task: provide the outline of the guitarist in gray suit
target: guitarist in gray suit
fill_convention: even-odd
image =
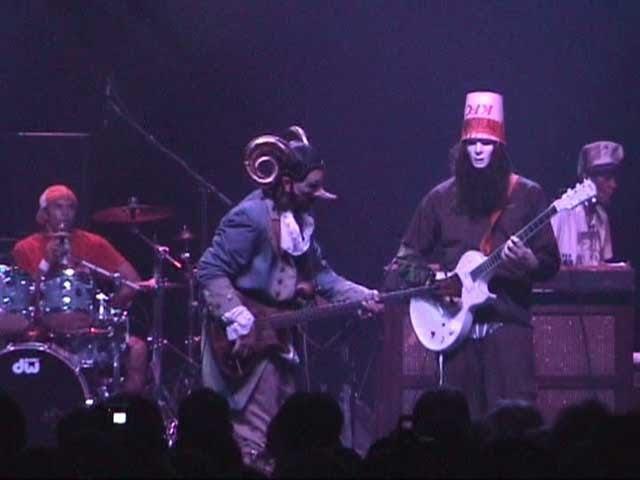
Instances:
[[[260,468],[260,456],[265,446],[268,423],[288,396],[295,390],[294,370],[301,360],[291,328],[272,331],[259,321],[262,313],[295,308],[302,300],[317,295],[331,302],[362,301],[361,316],[368,316],[383,309],[377,292],[352,282],[336,274],[325,260],[314,236],[314,219],[310,212],[315,200],[334,200],[336,196],[324,190],[325,164],[309,142],[303,128],[292,126],[283,136],[263,135],[250,141],[245,150],[245,166],[252,179],[260,186],[237,205],[222,219],[214,235],[211,245],[203,254],[198,265],[198,277],[211,318],[203,327],[203,384],[226,396],[232,409],[235,434],[246,462]]]
[[[492,92],[472,92],[467,95],[461,139],[450,152],[453,176],[432,189],[420,203],[404,236],[399,250],[388,269],[400,278],[407,278],[403,271],[415,271],[421,266],[436,264],[444,271],[452,272],[465,252],[476,249],[488,256],[502,244],[501,262],[488,284],[489,290],[497,295],[497,299],[489,304],[483,304],[473,312],[473,323],[467,338],[456,347],[444,352],[444,382],[466,393],[472,416],[481,417],[494,407],[500,399],[521,399],[533,402],[536,398],[534,367],[533,339],[529,313],[532,282],[551,278],[559,268],[559,254],[551,227],[547,222],[526,244],[514,235],[548,206],[544,193],[538,184],[514,173],[506,153],[502,101],[502,96]],[[460,297],[460,283],[444,282],[441,293],[442,297]]]

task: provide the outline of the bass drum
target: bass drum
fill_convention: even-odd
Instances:
[[[56,346],[33,342],[21,344],[10,344],[0,352],[0,387],[19,404],[27,420],[27,438],[29,446],[56,446],[56,427],[61,418],[76,408],[85,406],[92,403],[87,384],[71,356]]]

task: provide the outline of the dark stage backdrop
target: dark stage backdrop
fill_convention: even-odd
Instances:
[[[81,200],[86,212],[124,203],[133,194],[143,202],[176,207],[176,218],[144,228],[167,244],[183,223],[197,233],[196,257],[227,207],[209,194],[206,225],[201,229],[201,192],[181,167],[152,147],[105,106],[107,76],[135,118],[155,136],[233,200],[239,200],[252,189],[241,164],[242,148],[255,135],[297,124],[305,128],[329,165],[328,188],[340,195],[338,202],[317,207],[319,237],[335,270],[372,287],[380,284],[383,265],[391,258],[416,205],[427,190],[447,175],[446,151],[458,139],[465,93],[475,89],[492,89],[504,94],[508,147],[517,171],[540,182],[550,197],[573,182],[579,146],[598,139],[621,141],[626,150],[626,165],[612,215],[617,254],[637,267],[638,169],[640,110],[640,36],[637,32],[640,5],[633,1],[349,1],[159,1],[33,1],[2,2],[0,17],[0,129],[2,133],[3,197],[2,235],[18,235],[31,221],[43,183],[78,177],[77,166],[86,161],[91,188]],[[47,140],[31,140],[29,147],[13,140],[12,132],[41,130],[91,132],[91,143],[68,149],[63,157],[43,154],[56,173],[12,175],[36,149],[49,150]],[[145,276],[150,274],[151,259],[146,247],[119,226],[89,225],[112,240]],[[185,333],[183,294],[171,293],[166,327],[176,344]],[[336,367],[319,368],[317,378],[330,378]],[[323,338],[332,335],[339,326],[330,325],[316,333]],[[358,370],[364,372],[367,356],[364,350]]]

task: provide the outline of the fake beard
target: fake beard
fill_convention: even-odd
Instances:
[[[493,154],[489,164],[486,168],[478,169],[473,166],[465,150],[462,148],[455,162],[454,172],[456,183],[457,206],[465,213],[473,217],[490,215],[494,211],[504,206],[506,199],[510,169],[505,157],[499,154]]]

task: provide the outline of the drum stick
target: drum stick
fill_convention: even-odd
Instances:
[[[85,260],[79,260],[80,264],[109,278],[115,281],[118,281],[123,283],[131,288],[135,290],[141,290],[142,288],[135,283],[123,278],[117,278],[117,274],[112,273]]]

